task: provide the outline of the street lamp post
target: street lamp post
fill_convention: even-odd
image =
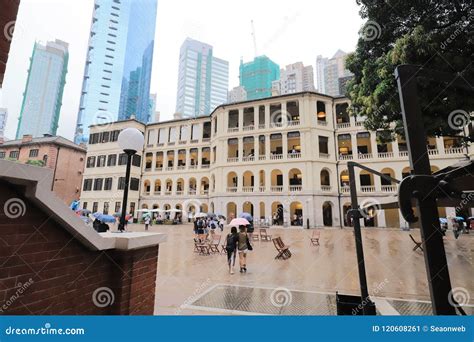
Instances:
[[[131,166],[132,158],[138,151],[143,149],[144,139],[142,132],[135,128],[126,128],[120,132],[117,140],[120,147],[124,152],[127,156],[127,160],[124,190],[122,205],[122,210],[119,224],[118,229],[122,233],[125,229],[125,221],[128,197],[129,186]]]

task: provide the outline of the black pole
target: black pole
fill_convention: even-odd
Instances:
[[[124,151],[127,155],[127,159],[126,172],[124,190],[122,205],[122,209],[120,221],[118,228],[119,231],[122,232],[125,230],[125,225],[126,221],[125,219],[126,215],[127,203],[128,199],[129,183],[131,167],[132,156],[136,153],[136,151],[130,150],[124,150]]]
[[[361,233],[359,205],[358,204],[356,182],[354,168],[354,163],[348,161],[348,168],[350,184],[350,190],[352,213],[351,218],[353,222],[354,226],[354,232],[356,251],[357,256],[358,270],[361,294],[361,303],[369,303],[369,298],[364,258],[362,237]],[[370,315],[369,310],[366,305],[362,305],[363,315]]]
[[[420,232],[424,248],[424,257],[433,311],[434,315],[456,315],[455,309],[450,303],[451,284],[447,261],[439,219],[436,198],[433,189],[415,189],[419,196],[416,200],[421,224]],[[397,67],[395,73],[397,81],[406,138],[410,159],[410,165],[414,175],[431,175],[431,168],[426,143],[426,136],[421,107],[418,100],[417,81],[416,75],[421,69],[415,66],[403,65]]]

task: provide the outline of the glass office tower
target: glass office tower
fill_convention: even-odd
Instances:
[[[126,119],[133,116],[138,120],[145,123],[150,120],[149,100],[157,6],[157,0],[95,0],[80,103],[75,136],[75,143],[88,142],[89,125]]]
[[[66,77],[68,64],[68,43],[58,40],[46,42],[46,45],[35,42],[32,55],[30,59],[30,64],[17,130],[15,138],[19,139],[24,135],[31,135],[34,137],[41,137],[45,134],[52,135],[56,135]]]
[[[185,117],[195,117],[209,114],[218,106],[226,102],[227,98],[228,82],[228,62],[213,56],[213,47],[208,44],[187,38],[181,46],[179,67],[176,112],[180,113]]]

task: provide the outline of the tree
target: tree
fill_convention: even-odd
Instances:
[[[27,164],[35,166],[43,167],[44,166],[44,162],[41,160],[31,160],[31,159],[26,162],[26,164]]]
[[[361,29],[356,51],[347,58],[346,66],[355,76],[348,84],[348,95],[352,103],[350,110],[352,114],[366,117],[365,127],[370,130],[382,129],[387,133],[381,140],[393,140],[395,134],[404,135],[397,85],[394,75],[395,67],[401,64],[413,64],[440,71],[456,73],[471,86],[471,91],[459,89],[447,84],[440,84],[424,79],[418,79],[419,95],[427,134],[431,136],[438,135],[455,136],[472,120],[471,113],[474,109],[474,11],[471,0],[416,0],[412,1],[394,0],[356,0],[360,8],[361,17],[368,20]]]

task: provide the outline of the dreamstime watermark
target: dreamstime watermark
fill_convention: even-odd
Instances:
[[[377,284],[374,284],[372,294],[373,296],[377,296],[389,282],[389,281],[386,277],[383,281]],[[356,308],[352,309],[352,315],[358,315],[360,311],[364,309],[364,307],[370,303],[371,302],[369,297],[365,298],[361,301],[361,303]]]
[[[270,38],[264,45],[264,50],[267,50],[269,46],[270,46],[278,40],[287,30],[289,26],[295,22],[300,15],[300,14],[301,13],[297,12],[292,15],[292,16],[283,18],[285,19],[283,24],[278,28]]]
[[[8,40],[6,41],[10,41],[13,39],[13,35],[15,30],[16,25],[16,21],[9,21],[9,22],[5,24],[3,31],[4,37]]]
[[[381,208],[381,204],[377,199],[373,198],[367,198],[362,200],[359,206],[360,208],[360,213],[363,217],[367,219],[375,217],[380,212]]]
[[[117,121],[117,118],[111,113],[112,112],[99,110],[100,111],[95,112],[91,125],[92,126],[97,126],[98,131],[106,131],[110,129],[113,124],[113,123]]]
[[[283,307],[288,306],[292,303],[293,297],[292,299],[292,294],[290,290],[286,288],[278,287],[280,288],[276,288],[271,292],[270,299],[272,305],[279,308]]]
[[[187,199],[182,203],[183,217],[186,219],[191,218],[191,219],[195,217],[195,215],[200,213],[201,211],[201,207],[204,203],[197,199]],[[190,209],[194,206],[194,212]]]
[[[114,293],[110,288],[106,287],[99,287],[93,292],[92,296],[92,300],[95,306],[102,308],[113,305],[115,301],[115,297]]]
[[[288,127],[292,121],[292,117],[290,113],[288,111],[284,110],[276,110],[271,113],[270,118],[270,127],[275,128],[279,128],[284,129]]]
[[[201,283],[194,291],[192,295],[186,298],[186,299],[180,307],[175,310],[174,314],[176,315],[180,315],[183,308],[187,306],[194,302],[197,297],[201,294],[203,290],[207,288],[211,282],[211,278],[207,278],[205,282]]]
[[[467,289],[462,287],[454,287],[456,288],[452,288],[448,295],[448,302],[454,307],[460,307],[465,305],[469,303],[470,299],[470,297],[469,293]]]
[[[444,51],[450,43],[451,44],[470,24],[471,26],[474,19],[474,11],[471,11],[469,15],[467,17],[465,16],[464,15],[461,19],[462,23],[446,40],[442,42],[440,48]]]
[[[2,313],[6,311],[30,286],[34,283],[33,279],[30,278],[27,282],[23,283],[18,283],[17,285],[17,289],[14,294],[7,299],[0,308],[0,313]]]
[[[365,41],[372,41],[376,39],[380,38],[382,31],[381,26],[376,22],[370,20],[366,22],[361,30],[361,38]]]
[[[5,203],[3,208],[5,216],[6,216],[11,219],[15,219],[25,215],[26,211],[26,206],[24,201],[19,198],[12,198],[8,200]]]
[[[461,109],[459,109],[452,111],[448,116],[448,124],[451,129],[456,130],[461,130],[470,123],[471,119],[471,115],[466,111]]]

